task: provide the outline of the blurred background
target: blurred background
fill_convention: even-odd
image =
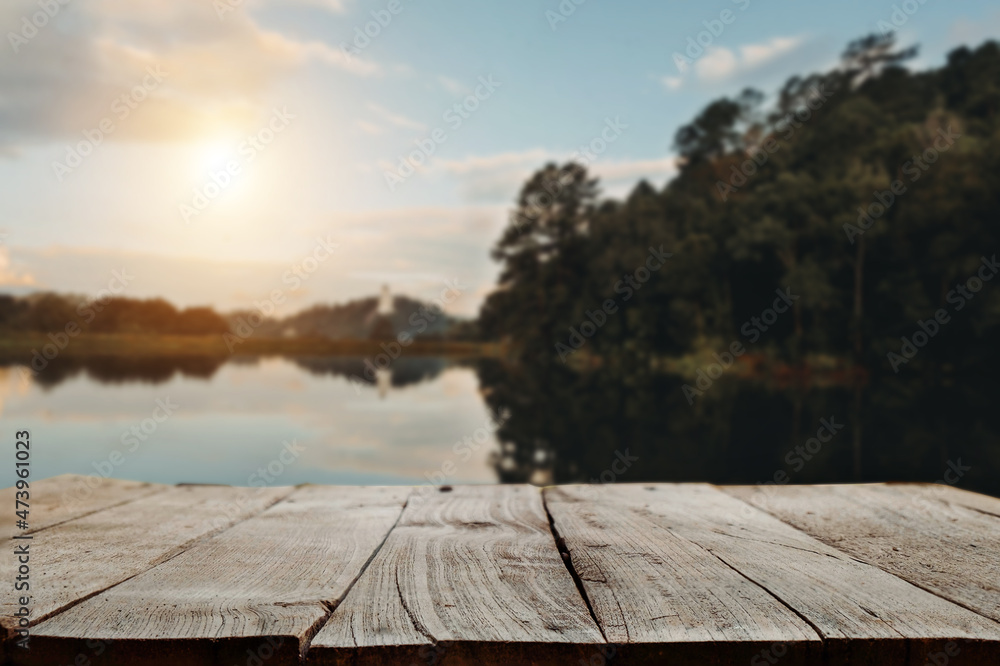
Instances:
[[[638,2],[622,7],[599,1],[466,3],[395,0],[158,0],[136,4],[119,0],[8,1],[0,9],[0,193],[0,437],[29,429],[35,478],[71,473],[151,481],[245,485],[697,481],[756,484],[931,481],[1000,496],[999,388],[1000,273],[1000,10],[991,2]]]

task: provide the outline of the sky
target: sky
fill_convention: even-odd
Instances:
[[[988,0],[861,1],[749,0],[672,1],[548,0],[283,0],[3,0],[0,17],[0,294],[50,290],[92,296],[111,284],[124,285],[123,296],[166,298],[181,306],[210,305],[223,310],[252,307],[280,291],[278,314],[290,314],[305,306],[373,295],[386,283],[395,292],[430,300],[452,287],[462,294],[445,309],[472,316],[495,283],[498,266],[488,258],[522,183],[546,162],[584,158],[608,197],[622,197],[642,178],[661,188],[675,172],[671,140],[708,102],[751,86],[773,94],[789,76],[829,70],[849,41],[892,25],[902,46],[921,45],[914,69],[940,66],[951,49],[1000,37],[1000,7]]]

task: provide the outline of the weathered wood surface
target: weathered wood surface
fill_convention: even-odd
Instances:
[[[30,576],[33,623],[37,623],[100,591],[104,590],[163,562],[186,549],[194,540],[219,531],[263,510],[291,492],[292,488],[260,489],[236,489],[214,486],[184,486],[170,488],[160,493],[115,506],[49,528],[37,534],[30,542]],[[0,601],[0,625],[4,630],[8,647],[16,621],[13,614],[18,606],[14,594],[5,594]],[[3,581],[14,580],[15,558],[8,554],[3,560]],[[14,547],[8,543],[4,553],[11,553]]]
[[[879,485],[836,486],[726,487],[726,492],[742,498],[836,549],[882,569],[913,584],[1000,623],[1000,518],[959,505]]]
[[[308,640],[348,590],[398,519],[411,489],[305,486],[260,514],[60,614],[36,627],[30,658],[18,663],[33,664],[72,663],[76,655],[94,652],[86,645],[91,638],[108,643],[100,656],[89,655],[90,664],[144,663],[149,665],[245,663],[249,654],[267,655],[269,666],[297,664]]]
[[[909,497],[917,497],[932,500],[937,500],[976,510],[989,515],[1000,517],[1000,499],[940,484],[912,484],[895,483],[879,485],[884,489]]]
[[[313,640],[309,652],[309,664],[351,663],[357,657],[377,663],[461,663],[467,659],[483,664],[541,663],[576,663],[578,659],[588,659],[605,643],[556,547],[538,489],[527,486],[465,487],[448,492],[416,490],[396,527],[352,591]]]
[[[921,484],[796,487],[716,487],[703,484],[658,484],[537,488],[526,486],[468,486],[451,489],[324,487],[253,489],[206,486],[161,487],[108,480],[72,500],[63,490],[79,476],[32,482],[31,595],[31,651],[14,647],[16,596],[10,591],[0,598],[5,664],[209,664],[273,666],[296,664],[645,664],[1000,664],[1000,500],[953,489]],[[16,564],[7,538],[0,575],[12,582]]]
[[[730,660],[747,661],[776,642],[783,644],[782,664],[796,659],[813,664],[823,650],[827,659],[842,663],[922,663],[950,641],[1000,641],[1000,625],[924,591],[873,566],[867,565],[706,484],[661,485],[651,486],[623,485],[595,490],[588,486],[569,486],[545,490],[546,501],[559,536],[564,539],[599,620],[610,641],[622,643],[683,643],[721,640],[731,649]]]
[[[14,511],[15,499],[24,498],[15,487],[0,489],[0,506],[3,510],[0,514],[0,537],[6,538],[18,534],[31,534],[66,521],[163,491],[170,486],[112,479],[95,476],[84,476],[67,474],[38,481],[28,479],[29,485],[27,501],[29,505],[29,530],[15,529],[16,517]]]
[[[777,643],[789,646],[792,656],[785,656],[790,663],[807,663],[808,657],[820,655],[821,641],[815,631],[792,611],[698,543],[675,531],[675,527],[648,509],[650,501],[656,501],[657,488],[631,485],[629,494],[613,493],[611,486],[598,491],[590,486],[550,488],[544,494],[557,536],[563,540],[599,622],[610,642],[626,646],[663,645],[695,663],[706,645],[716,643],[725,647],[719,658],[747,661],[756,653]]]

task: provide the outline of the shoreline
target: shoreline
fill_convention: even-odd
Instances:
[[[204,336],[180,336],[105,334],[81,335],[70,339],[61,347],[48,335],[24,335],[0,336],[0,360],[29,364],[37,352],[42,358],[94,356],[203,356],[222,357],[256,355],[310,356],[316,355],[360,357],[386,353],[385,347],[399,344],[393,340],[381,341],[353,339],[304,338],[247,338],[231,351],[222,335]],[[402,348],[402,355],[411,356],[480,357],[500,357],[503,353],[501,344],[462,341],[418,340]]]

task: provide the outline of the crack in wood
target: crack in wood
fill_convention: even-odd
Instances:
[[[341,595],[335,600],[321,602],[326,610],[323,616],[312,625],[303,636],[300,649],[300,663],[305,664],[311,643],[315,636],[329,620],[337,608],[350,593],[369,567],[399,523],[410,501],[411,493],[403,504],[395,521],[386,533],[383,539],[373,551]],[[352,638],[357,648],[357,641],[354,631],[353,622],[349,622]]]
[[[595,625],[600,632],[603,639],[607,644],[607,637],[601,624],[598,620],[595,612],[582,580],[572,562],[572,555],[569,551],[555,524],[555,520],[549,508],[545,493],[539,490],[543,507],[547,515],[551,534],[563,562],[571,576],[581,597],[584,602]]]

